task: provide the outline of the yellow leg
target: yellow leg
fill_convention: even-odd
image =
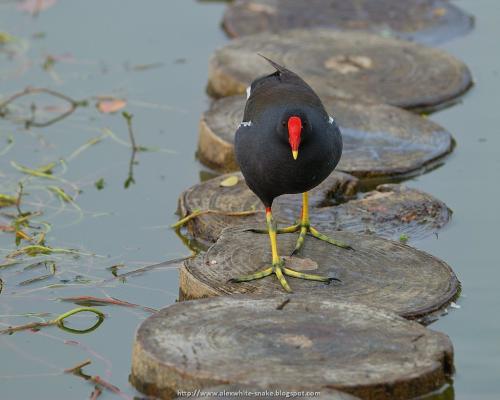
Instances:
[[[285,276],[328,283],[336,279],[313,274],[308,274],[293,270],[284,266],[284,262],[279,256],[277,245],[277,233],[292,233],[300,230],[298,241],[292,254],[298,252],[303,245],[307,233],[319,239],[343,248],[350,248],[350,246],[339,241],[330,238],[322,234],[310,226],[309,220],[308,203],[308,196],[307,192],[303,194],[303,206],[301,219],[300,223],[283,229],[277,230],[276,225],[272,218],[271,208],[266,209],[266,217],[268,232],[270,238],[272,255],[272,266],[252,274],[242,276],[231,279],[232,282],[245,282],[263,278],[274,273],[277,277],[285,291],[292,292],[292,291],[285,278]],[[258,229],[257,232],[262,232]]]
[[[330,238],[316,230],[315,228],[311,227],[309,217],[309,208],[308,193],[304,192],[302,195],[303,204],[302,209],[301,219],[300,223],[278,230],[277,233],[291,233],[299,231],[299,236],[297,240],[296,245],[291,255],[298,253],[304,244],[306,235],[309,234],[317,239],[322,240],[339,247],[347,249],[352,249],[352,247],[347,244],[337,240]]]
[[[230,280],[233,282],[244,282],[262,278],[274,273],[277,277],[284,290],[291,293],[292,291],[285,278],[282,271],[284,264],[283,260],[279,256],[277,245],[277,234],[276,225],[272,218],[271,208],[266,208],[266,218],[269,236],[270,237],[272,256],[272,266],[261,271],[248,275],[237,277]]]

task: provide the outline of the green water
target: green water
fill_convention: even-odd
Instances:
[[[178,193],[197,182],[205,168],[195,160],[198,122],[209,101],[205,93],[208,58],[214,49],[228,41],[219,26],[225,3],[178,0],[162,1],[77,1],[65,0],[33,17],[19,11],[14,1],[0,1],[0,30],[21,39],[11,46],[14,56],[0,50],[0,94],[3,98],[28,86],[50,87],[77,99],[89,99],[89,107],[79,108],[69,118],[48,127],[25,130],[22,125],[0,118],[0,155],[11,137],[14,141],[0,157],[0,193],[16,195],[18,180],[28,178],[12,167],[11,161],[34,168],[69,156],[92,138],[103,136],[101,141],[52,171],[60,180],[27,179],[21,211],[44,211],[35,221],[47,221],[53,229],[47,235],[47,245],[98,255],[92,256],[50,255],[56,266],[56,274],[43,280],[21,285],[23,281],[50,273],[42,265],[25,271],[25,267],[41,258],[24,259],[22,264],[0,269],[4,285],[0,298],[0,327],[37,321],[36,317],[16,316],[31,313],[51,313],[41,318],[49,319],[76,306],[56,300],[61,297],[80,296],[113,297],[157,309],[176,301],[178,280],[176,268],[164,268],[116,281],[107,267],[124,264],[118,271],[124,273],[149,264],[189,254],[188,250],[168,226],[174,221]],[[500,90],[500,58],[498,50],[500,4],[495,0],[464,0],[455,2],[476,17],[476,26],[472,33],[441,46],[465,61],[473,72],[476,85],[460,104],[432,115],[432,119],[449,129],[457,140],[457,148],[441,168],[407,182],[444,200],[454,212],[452,223],[436,236],[418,242],[414,245],[445,260],[454,268],[464,286],[459,308],[431,326],[448,334],[454,343],[457,369],[453,387],[457,399],[496,399],[500,394],[500,320],[496,316],[500,303],[497,287],[500,274],[496,260],[500,159],[498,94]],[[98,329],[86,335],[76,335],[52,328],[0,337],[0,399],[59,399],[88,398],[93,387],[88,382],[60,372],[88,358],[93,362],[84,371],[107,379],[130,397],[141,396],[128,383],[131,346],[136,326],[150,314],[140,309],[111,306],[100,307],[108,317]],[[133,128],[138,145],[158,148],[162,151],[138,152],[134,169],[135,183],[124,189],[132,150],[110,137],[108,129],[126,145],[129,141],[126,122],[120,113],[105,115],[96,111],[94,96],[110,95],[127,99],[126,110],[133,114]],[[28,112],[32,100],[37,102],[37,119],[54,117],[53,109],[42,107],[62,104],[42,96],[18,101],[19,113]],[[81,212],[71,203],[64,203],[45,187],[52,185],[61,187],[75,197]],[[0,254],[2,258],[15,249],[13,234],[0,232]],[[83,327],[92,324],[93,318],[82,316],[73,319],[72,324]],[[56,59],[51,69],[42,68],[49,55]],[[102,178],[105,188],[98,190],[94,183]],[[102,399],[118,396],[103,392]],[[10,222],[0,215],[0,225]],[[15,207],[0,211],[15,213]]]

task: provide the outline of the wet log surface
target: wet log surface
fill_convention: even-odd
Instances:
[[[327,284],[287,277],[287,281],[295,293],[314,293],[322,298],[358,302],[391,310],[404,317],[412,319],[421,318],[444,308],[459,295],[460,283],[450,267],[444,262],[428,254],[401,243],[380,238],[373,235],[364,235],[348,232],[322,231],[331,237],[349,244],[355,250],[346,250],[309,236],[298,255],[285,258],[285,265],[293,269],[339,279],[340,283]],[[271,255],[268,235],[249,231],[245,227],[224,229],[219,239],[208,251],[186,261],[180,271],[180,289],[182,300],[232,294],[275,295],[284,292],[278,280],[274,275],[258,280],[241,283],[228,282],[231,278],[252,273],[270,266]],[[299,234],[279,234],[278,239],[278,249],[281,255],[290,256]]]
[[[472,85],[472,79],[469,71],[465,64],[441,50],[425,47],[414,43],[357,32],[340,32],[312,29],[314,30],[291,30],[280,35],[267,33],[243,37],[235,40],[215,52],[210,61],[209,70],[209,91],[216,96],[226,96],[245,93],[246,88],[256,77],[273,72],[272,67],[256,53],[261,53],[296,72],[314,89],[323,100],[338,99],[362,101],[388,104],[408,109],[433,110],[448,104],[466,91]]]
[[[169,399],[179,390],[189,391],[223,384],[227,385],[277,387],[295,390],[313,391],[331,388],[347,392],[364,399],[408,399],[430,392],[445,384],[453,372],[453,347],[446,335],[425,328],[417,323],[403,319],[390,312],[356,303],[341,302],[313,296],[295,296],[289,295],[262,299],[243,296],[223,297],[178,303],[164,309],[150,317],[140,326],[134,343],[131,380],[135,386],[146,393]]]
[[[331,0],[237,0],[228,6],[223,19],[223,27],[232,38],[266,31],[275,32],[296,28],[326,28],[334,30],[364,30],[386,36],[394,36],[407,40],[430,44],[440,43],[471,31],[473,24],[473,18],[451,3],[441,0],[363,0],[359,1]]]
[[[401,109],[387,105],[355,103],[338,100],[334,101],[324,101],[325,107],[338,123],[343,136],[344,146],[342,157],[337,169],[362,178],[368,178],[384,176],[407,176],[420,172],[434,165],[437,160],[451,151],[453,142],[451,134],[438,125],[427,119]],[[234,153],[234,133],[242,120],[246,99],[242,96],[231,96],[214,101],[209,109],[202,117],[200,124],[200,132],[197,154],[201,161],[213,168],[225,172],[239,170]]]
[[[358,189],[358,180],[350,175],[335,171],[323,182],[310,192],[310,215],[312,224],[321,230],[343,230],[362,233],[374,233],[385,238],[399,239],[401,235],[405,235],[412,241],[420,239],[436,232],[448,222],[451,217],[451,212],[445,204],[428,194],[396,184],[379,185],[376,190],[355,196]],[[200,215],[187,223],[188,232],[201,243],[207,245],[215,242],[224,228],[248,225],[259,225],[265,229],[265,218],[262,202],[249,190],[240,172],[221,176],[193,186],[182,193],[179,200],[179,213],[183,217],[197,210],[217,210],[227,212],[256,210],[255,214],[247,216],[231,216],[212,213]],[[302,200],[300,195],[284,195],[276,199],[273,205],[273,216],[281,226],[291,225],[299,218]],[[233,175],[238,176],[238,183],[229,187],[222,187],[221,182]]]

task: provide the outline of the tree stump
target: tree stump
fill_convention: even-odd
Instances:
[[[194,392],[189,393],[189,399],[208,399],[231,400],[239,399],[244,400],[253,400],[257,397],[264,400],[290,400],[298,392],[294,391],[285,390],[281,387],[262,388],[257,385],[247,386],[234,385],[223,385],[206,388],[203,389],[203,394]],[[322,389],[317,396],[318,391],[299,397],[304,400],[359,400],[359,398],[337,390],[331,389]],[[179,396],[178,399],[187,396]]]
[[[409,112],[388,105],[355,103],[338,100],[334,101],[329,100],[324,103],[325,107],[336,120],[340,127],[343,137],[344,147],[342,157],[337,169],[362,178],[370,178],[384,176],[408,176],[432,166],[436,160],[451,152],[453,140],[450,133],[431,121]],[[234,154],[234,133],[242,120],[246,99],[242,96],[231,96],[214,101],[208,111],[204,113],[201,119],[197,154],[201,161],[211,167],[220,171],[234,171],[239,169]]]
[[[327,179],[310,192],[310,215],[312,223],[319,229],[336,230],[344,230],[362,233],[373,233],[386,238],[399,239],[403,234],[411,241],[420,239],[435,232],[446,224],[451,217],[451,212],[445,204],[428,194],[402,185],[392,184],[379,185],[376,190],[355,197],[358,187],[358,179],[340,172],[333,172]],[[179,199],[179,213],[182,218],[198,210],[215,210],[213,212],[200,215],[187,223],[188,232],[202,244],[207,246],[215,242],[224,228],[248,225],[259,225],[265,229],[265,217],[262,203],[249,189],[240,172],[221,176],[193,186],[182,193]],[[302,204],[301,195],[284,195],[277,198],[273,205],[273,215],[280,226],[292,225],[299,218]],[[255,214],[244,216],[230,216],[216,211],[233,212],[255,210]],[[230,176],[236,176],[239,181],[234,185],[226,188],[220,184]]]
[[[131,382],[142,392],[166,399],[172,397],[178,390],[192,391],[222,384],[226,385],[275,387],[299,391],[320,391],[331,388],[347,392],[364,399],[410,399],[437,389],[448,381],[453,372],[453,349],[449,338],[444,334],[427,329],[417,323],[405,320],[387,311],[354,303],[341,302],[309,296],[280,296],[269,298],[253,298],[245,296],[232,296],[179,303],[163,309],[143,322],[136,335],[132,358]]]
[[[425,47],[414,43],[358,32],[337,32],[329,30],[291,30],[280,35],[267,33],[248,36],[234,40],[214,53],[209,63],[209,91],[218,96],[226,96],[245,93],[246,87],[259,76],[273,72],[273,68],[256,53],[263,54],[299,74],[317,93],[323,100],[340,99],[390,104],[404,108],[431,111],[448,104],[466,91],[472,85],[472,79],[469,71],[465,64],[441,50]]]
[[[359,30],[372,32],[384,36],[392,36],[428,44],[437,44],[469,32],[473,26],[473,18],[454,5],[442,0],[379,0],[375,1],[365,0],[352,2],[343,0],[238,0],[229,5],[224,15],[223,26],[229,36],[236,37],[268,31],[275,32],[296,28],[327,28],[333,30]]]
[[[354,301],[390,310],[406,318],[413,319],[422,318],[440,311],[459,295],[460,283],[450,267],[444,262],[430,255],[398,242],[388,240],[372,235],[363,235],[350,232],[322,231],[331,237],[349,244],[355,250],[346,250],[308,236],[303,249],[295,256],[285,258],[286,265],[293,269],[340,279],[340,284],[328,284],[287,277],[288,282],[295,293],[313,293],[322,298],[344,301]],[[270,266],[271,254],[268,235],[248,231],[249,226],[241,228],[228,228],[223,231],[218,241],[205,252],[184,262],[180,272],[180,291],[182,300],[233,294],[274,295],[284,292],[278,280],[274,275],[258,280],[239,283],[229,282],[231,278],[252,273]],[[279,234],[278,239],[278,250],[282,256],[292,254],[298,234]]]

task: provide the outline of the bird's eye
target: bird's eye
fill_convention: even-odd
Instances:
[[[282,125],[284,128],[287,124],[286,121],[282,121]]]
[[[303,125],[306,126],[307,126],[307,121],[303,121]]]

